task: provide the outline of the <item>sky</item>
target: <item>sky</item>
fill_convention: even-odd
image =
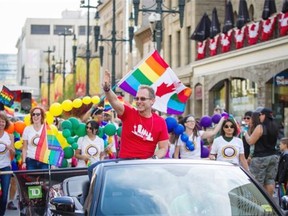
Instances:
[[[85,8],[80,8],[80,0],[0,0],[0,27],[1,31],[0,38],[0,54],[17,54],[16,44],[18,39],[21,35],[21,30],[24,25],[27,18],[61,18],[62,11],[66,10],[83,10],[83,13],[85,13]],[[91,0],[90,4],[96,3],[96,0]]]

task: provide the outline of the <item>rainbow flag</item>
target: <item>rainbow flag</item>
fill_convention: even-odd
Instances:
[[[49,160],[50,150],[48,149],[47,136],[46,124],[44,124],[39,140],[36,150],[35,157],[35,159],[41,162],[48,164],[49,162]]]
[[[7,115],[12,116],[14,116],[15,111],[13,111],[15,110],[7,106],[4,106],[4,109]]]
[[[44,124],[37,147],[35,155],[35,159],[44,163],[51,164],[49,165],[61,166],[64,155],[64,153],[58,140],[51,129],[48,124]]]
[[[13,105],[14,101],[14,93],[7,88],[7,87],[3,85],[2,89],[0,93],[0,102],[5,105],[9,107],[11,107]]]
[[[134,96],[136,95],[139,85],[143,84],[151,86],[155,91],[156,95],[156,99],[153,108],[161,112],[169,114],[174,114],[178,115],[183,113],[185,110],[186,103],[190,96],[192,92],[192,90],[184,85],[179,79],[174,72],[170,67],[159,54],[156,50],[152,52],[132,70],[127,74],[119,81],[118,85],[120,88]]]
[[[54,165],[58,167],[62,165],[62,161],[64,157],[64,152],[56,136],[53,132],[51,128],[50,128],[48,124],[47,125],[47,136],[48,148],[50,151],[49,160],[49,164]]]

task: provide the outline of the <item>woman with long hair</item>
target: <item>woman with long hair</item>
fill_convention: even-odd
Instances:
[[[36,157],[37,146],[42,144],[44,138],[43,136],[41,137],[42,132],[44,127],[45,113],[44,109],[40,107],[35,107],[30,110],[31,121],[31,125],[25,127],[25,128],[22,135],[23,142],[22,155],[22,162],[23,160],[22,168],[25,169],[29,170],[40,169],[48,169],[49,165],[47,163],[41,162],[39,158],[38,160]]]
[[[249,145],[254,145],[254,150],[253,155],[250,166],[250,171],[255,177],[264,187],[268,193],[272,196],[274,192],[275,186],[275,179],[277,172],[278,157],[276,148],[278,133],[278,128],[276,123],[275,123],[273,115],[271,110],[267,108],[263,108],[259,113],[259,117],[261,124],[257,125],[252,134],[245,133],[245,137]]]
[[[183,125],[185,129],[185,133],[188,137],[189,141],[193,142],[194,149],[189,149],[186,145],[186,143],[182,141],[181,136],[180,136],[176,142],[175,150],[174,154],[174,158],[179,159],[181,156],[181,159],[201,159],[201,139],[206,139],[215,136],[218,132],[219,131],[224,120],[224,117],[222,117],[217,125],[213,130],[209,130],[205,131],[204,130],[200,130],[195,118],[193,115],[189,115],[185,117],[184,117],[182,121],[182,125]]]
[[[105,155],[104,148],[104,140],[97,135],[99,128],[99,124],[95,120],[91,120],[86,123],[86,127],[87,135],[84,136],[79,138],[77,144],[78,144],[78,148],[75,153],[75,157],[78,159],[78,163],[77,167],[86,167],[100,160],[103,160]]]
[[[230,119],[225,120],[221,129],[220,136],[215,139],[214,140],[211,149],[209,157],[211,160],[225,161],[238,165],[242,165],[242,166],[245,170],[249,171],[249,169],[244,153],[244,147],[242,139],[238,137],[237,126],[233,119],[228,118]]]
[[[15,153],[14,142],[14,140],[13,135],[8,134],[5,130],[9,127],[10,123],[7,116],[6,115],[3,111],[0,111],[0,173],[6,171],[11,171],[11,158],[13,158]],[[1,186],[2,194],[0,197],[0,216],[6,215],[5,214],[7,204],[9,188],[11,178],[11,174],[1,174],[0,177],[0,182]]]

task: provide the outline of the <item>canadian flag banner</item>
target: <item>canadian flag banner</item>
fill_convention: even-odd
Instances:
[[[247,27],[248,26],[244,26],[240,29],[236,29],[235,32],[234,36],[236,48],[237,49],[243,48],[244,44],[245,34]]]
[[[261,23],[262,28],[260,29],[262,29],[261,34],[261,41],[266,41],[272,38],[275,27],[276,19],[276,15],[274,15],[270,17],[266,20],[262,20]]]
[[[197,42],[197,59],[200,60],[198,59],[203,59],[205,57],[206,43],[207,41],[205,40],[201,42],[199,42],[201,41]]]
[[[218,43],[219,39],[219,34],[217,35],[213,38],[209,39],[209,44],[210,56],[213,56],[217,54]]]
[[[225,35],[225,33],[221,33],[220,44],[221,42],[221,48],[222,46],[221,51],[224,53],[230,51],[231,48],[232,38],[233,29],[229,30]]]
[[[248,43],[249,45],[253,45],[257,43],[258,41],[259,31],[260,23],[258,22],[253,22],[247,25],[248,29]]]
[[[288,12],[284,13],[280,12],[282,13],[279,13],[278,17],[279,25],[279,32],[280,36],[284,36],[288,34]]]

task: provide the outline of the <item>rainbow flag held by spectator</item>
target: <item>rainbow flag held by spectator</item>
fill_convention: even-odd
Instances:
[[[64,152],[58,140],[51,129],[48,124],[44,124],[39,140],[36,151],[35,155],[35,159],[44,163],[57,166],[61,166],[63,158],[64,158]]]
[[[46,124],[44,124],[42,131],[40,135],[39,141],[36,149],[35,156],[35,160],[37,160],[44,163],[48,164],[49,163],[49,159],[50,151],[48,148],[47,135]]]
[[[7,88],[7,87],[3,85],[2,89],[0,93],[0,103],[4,104],[6,106],[11,107],[13,105],[14,101],[14,93]]]
[[[64,157],[64,152],[56,136],[51,128],[47,124],[47,136],[48,148],[50,151],[49,160],[49,164],[54,165],[58,167],[59,167],[62,165],[62,161]]]
[[[164,60],[160,55],[157,50],[154,50],[132,70],[121,79],[118,84],[120,88],[134,96],[136,96],[137,91],[139,86],[143,84],[151,86],[155,90],[156,98],[153,108],[161,112],[169,114],[174,114],[178,115],[183,113],[185,110],[186,103],[190,96],[191,96],[192,90],[184,85],[179,79],[174,72],[170,67]]]

